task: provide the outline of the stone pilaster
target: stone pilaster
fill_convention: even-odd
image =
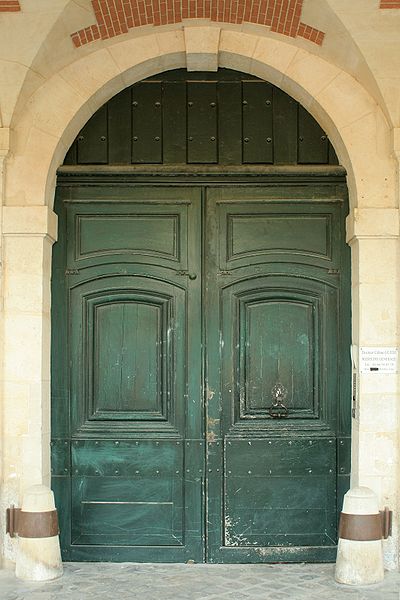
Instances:
[[[349,216],[347,224],[348,240],[352,250],[352,313],[353,342],[355,350],[361,347],[399,347],[399,264],[398,260],[399,246],[399,210],[393,208],[365,209],[355,208]],[[377,493],[381,506],[387,505],[397,512],[398,470],[399,463],[398,434],[398,374],[358,373],[358,404],[353,422],[352,457],[352,484],[370,487]],[[386,542],[386,555],[392,557],[387,566],[393,568],[397,549],[393,547],[393,537]]]
[[[2,382],[3,396],[3,486],[3,506],[12,503],[19,504],[23,490],[34,484],[50,485],[49,447],[50,436],[50,284],[52,244],[56,238],[57,217],[47,206],[32,206],[26,207],[4,206],[3,214],[3,347],[7,349],[3,356]],[[13,541],[7,538],[5,553],[7,558],[14,559]]]
[[[2,231],[3,213],[5,182],[5,174],[6,160],[9,153],[10,143],[10,131],[8,128],[0,127],[0,234]],[[4,444],[5,431],[4,428],[4,395],[1,387],[2,377],[0,374],[0,491],[3,480]],[[2,236],[0,235],[0,298],[3,299],[3,277]],[[2,496],[0,493],[0,526],[4,532],[4,524],[5,504]],[[3,339],[3,300],[0,303],[0,339]],[[3,538],[1,535],[0,540],[0,566],[4,555]],[[2,373],[3,355],[3,348],[0,343],[0,373]]]

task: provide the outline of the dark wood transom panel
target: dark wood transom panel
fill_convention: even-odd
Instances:
[[[311,115],[296,101],[274,85],[243,73],[222,69],[215,73],[191,73],[181,70],[164,73],[131,86],[114,97],[99,110],[80,132],[65,159],[66,165],[97,165],[181,164],[204,165],[318,164],[322,165],[337,164],[337,158],[326,134]]]

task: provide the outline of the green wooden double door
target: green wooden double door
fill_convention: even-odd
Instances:
[[[73,187],[59,189],[57,205],[60,221],[60,239],[54,250],[53,291],[53,482],[61,524],[63,556],[66,560],[255,562],[328,561],[335,559],[338,501],[348,482],[349,458],[348,258],[344,242],[345,191],[338,186],[239,186],[161,186]]]

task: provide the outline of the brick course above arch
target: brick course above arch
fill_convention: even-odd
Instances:
[[[383,9],[399,9],[400,7],[400,0],[381,0],[380,3],[380,8]]]
[[[127,33],[129,29],[146,25],[160,25],[178,23],[185,19],[208,19],[215,22],[222,22],[236,24],[247,22],[269,27],[271,31],[291,37],[302,37],[318,45],[322,44],[325,33],[300,21],[303,7],[303,0],[205,0],[198,2],[186,0],[91,0],[96,20],[96,24],[77,31],[70,36],[76,48],[99,39],[107,39]]]
[[[19,0],[0,0],[0,12],[17,12],[21,11],[21,8]]]

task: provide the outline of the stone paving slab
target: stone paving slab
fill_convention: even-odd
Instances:
[[[17,580],[11,570],[0,571],[0,600],[123,600],[127,599],[158,600],[347,600],[400,600],[400,573],[387,571],[383,584],[354,588],[337,585],[333,579],[334,565],[328,564],[262,565],[208,565],[105,563],[65,563],[63,577],[48,583],[28,583]]]

